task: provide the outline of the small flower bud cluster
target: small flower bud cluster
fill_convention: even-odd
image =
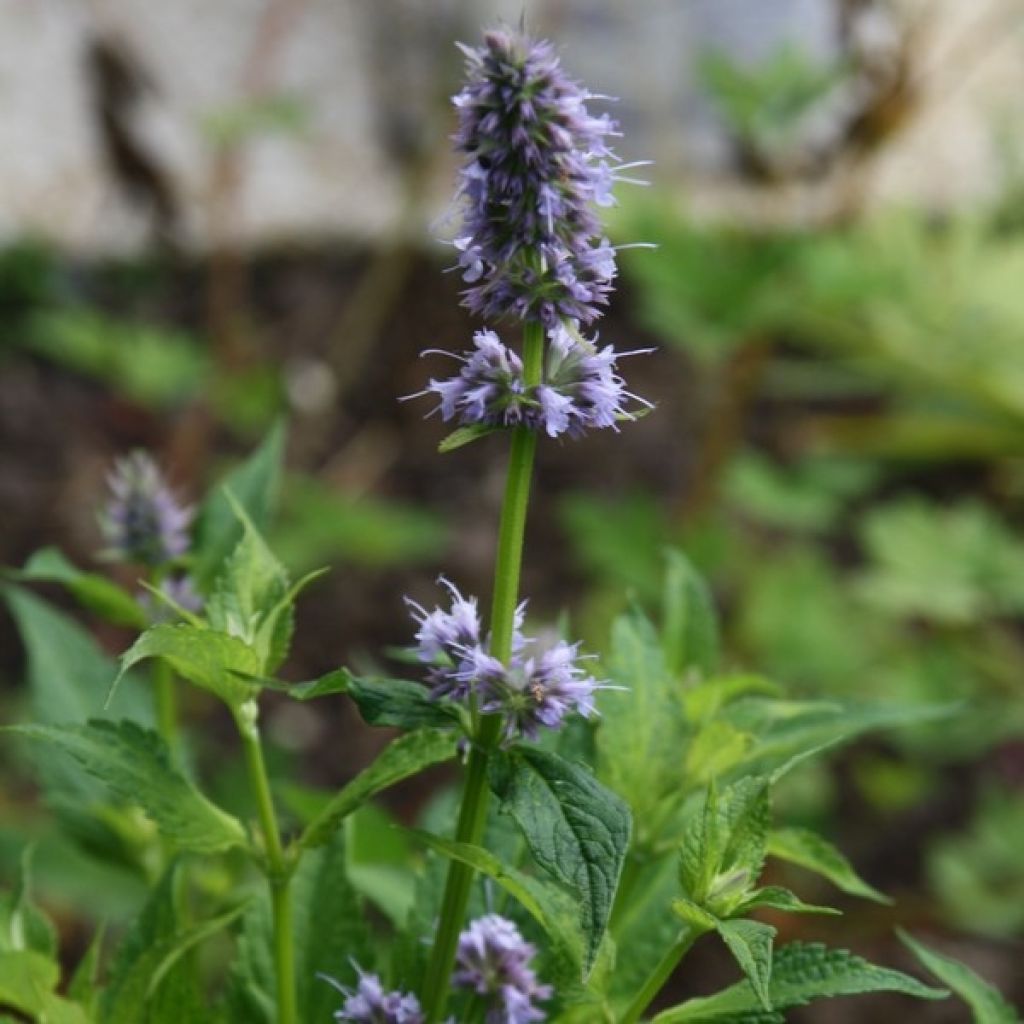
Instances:
[[[425,392],[439,396],[437,410],[445,421],[456,420],[459,424],[498,427],[524,426],[543,431],[552,438],[565,434],[578,438],[591,429],[616,428],[620,420],[634,418],[625,405],[630,398],[644,406],[649,404],[626,390],[624,379],[617,374],[617,359],[638,353],[616,353],[612,345],[599,349],[578,334],[575,327],[558,326],[549,332],[549,341],[541,384],[529,389],[525,382],[523,365],[518,355],[500,341],[492,330],[480,330],[474,337],[475,350],[454,357],[464,364],[456,376],[443,380],[432,379]]]
[[[551,985],[540,984],[530,964],[536,952],[534,947],[525,940],[513,922],[495,913],[474,920],[459,936],[456,958],[456,971],[452,979],[455,985],[491,999],[492,1003],[486,1018],[487,1024],[528,1024],[546,1019],[546,1014],[534,1005],[534,1001],[542,1001],[552,997]]]
[[[552,46],[505,29],[487,32],[480,49],[465,48],[467,75],[465,86],[453,101],[460,117],[455,146],[466,156],[459,192],[465,203],[465,229],[456,242],[468,288],[465,293],[467,307],[488,319],[513,314],[523,319],[540,320],[550,327],[567,318],[590,323],[606,302],[616,270],[614,252],[592,207],[612,205],[611,187],[622,168],[605,140],[619,133],[608,115],[593,116],[586,107],[589,100],[600,99],[567,77]]]
[[[111,496],[101,517],[101,527],[108,545],[107,555],[118,560],[145,564],[152,568],[160,567],[186,553],[189,547],[188,530],[193,517],[193,510],[179,502],[166,483],[158,467],[149,455],[141,450],[117,461],[108,479]]]
[[[345,1004],[333,1014],[335,1021],[356,1024],[424,1024],[425,1018],[418,1000],[415,995],[397,991],[385,992],[378,975],[363,972],[357,968],[360,978],[356,988],[352,989],[341,985],[334,979],[326,975],[320,976],[346,996]]]
[[[581,667],[578,645],[557,641],[541,650],[537,641],[521,635],[524,607],[518,608],[512,656],[507,665],[489,653],[489,642],[482,634],[476,598],[464,598],[453,584],[443,580],[452,595],[451,608],[429,611],[407,599],[419,628],[416,633],[418,658],[429,666],[427,678],[433,697],[465,701],[475,692],[481,712],[505,715],[505,737],[508,742],[520,737],[535,740],[541,727],[559,729],[572,712],[588,717],[595,713],[594,694],[602,686]]]

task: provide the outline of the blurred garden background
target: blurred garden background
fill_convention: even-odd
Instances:
[[[623,252],[621,292],[599,330],[617,349],[657,348],[628,366],[631,387],[658,408],[616,436],[543,447],[522,584],[537,617],[567,616],[595,648],[626,602],[657,603],[666,546],[679,545],[707,576],[721,610],[728,664],[777,681],[792,698],[872,698],[947,708],[939,722],[872,734],[793,774],[781,793],[779,817],[823,829],[894,906],[846,903],[839,923],[779,921],[789,938],[837,935],[863,956],[912,969],[891,928],[906,925],[1024,1002],[1024,0],[533,0],[525,12],[534,33],[556,39],[570,71],[618,100],[623,159],[655,161],[613,214],[613,241],[657,244]],[[112,459],[138,447],[154,451],[181,495],[193,499],[254,449],[285,444],[286,466],[271,542],[294,574],[325,564],[333,570],[303,596],[291,678],[308,679],[343,664],[371,667],[411,635],[403,594],[425,599],[441,569],[471,593],[487,590],[505,465],[493,438],[438,456],[445,428],[410,396],[450,366],[421,348],[464,348],[477,324],[460,309],[451,240],[451,108],[462,59],[454,44],[499,17],[518,22],[523,4],[488,0],[178,0],[0,0],[0,563],[15,571],[45,547],[100,573],[98,513]],[[69,956],[77,958],[96,919],[122,920],[135,911],[143,888],[126,851],[122,870],[91,856],[89,847],[133,838],[60,833],[20,749],[0,742],[0,885],[9,885],[25,845],[33,842],[36,897],[58,917]],[[59,684],[62,657],[110,674],[127,635],[98,624],[59,588],[8,577],[0,620],[0,719],[45,718],[47,701],[74,700]],[[277,764],[324,786],[345,782],[385,740],[342,702],[279,705],[268,726]],[[231,723],[201,693],[186,692],[184,713],[207,726],[196,758],[214,766]],[[733,977],[727,961],[697,950],[681,996]],[[845,1023],[871,1012],[871,999],[793,1012],[796,1020]],[[396,788],[389,809],[406,822],[433,796],[420,784]],[[913,1007],[921,1022],[965,1020],[957,1003]],[[903,1007],[878,997],[878,1020]]]

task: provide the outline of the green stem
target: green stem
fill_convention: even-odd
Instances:
[[[173,759],[177,756],[178,736],[178,718],[177,701],[172,669],[169,663],[159,658],[153,662],[152,675],[154,689],[157,729],[170,750]]]
[[[236,720],[243,745],[250,783],[257,808],[265,849],[265,870],[268,882],[272,907],[274,942],[274,958],[278,998],[277,1024],[298,1024],[293,919],[290,887],[291,871],[282,843],[272,797],[256,720],[256,705],[252,703],[236,711]]]
[[[491,612],[490,653],[506,664],[511,657],[531,477],[537,441],[536,432],[519,426],[513,432],[506,485],[500,522]],[[463,926],[474,875],[473,868],[454,860],[449,867],[436,938],[424,985],[423,1000],[428,1024],[435,1024],[443,1017],[459,934]],[[498,715],[478,716],[474,708],[475,741],[470,752],[455,839],[459,842],[479,845],[483,837],[489,797],[487,781],[489,757],[501,736],[502,718]],[[525,381],[528,387],[541,382],[544,334],[541,324],[531,322],[524,327],[523,359]]]
[[[666,952],[619,1020],[619,1024],[636,1024],[671,976],[682,959],[703,931],[689,925],[681,931],[676,941]]]

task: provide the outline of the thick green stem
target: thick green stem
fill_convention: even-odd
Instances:
[[[155,703],[157,728],[171,753],[172,758],[176,757],[178,744],[178,717],[177,702],[172,669],[168,662],[158,658],[153,662],[152,675]]]
[[[265,850],[265,868],[271,897],[274,939],[274,957],[278,999],[277,1024],[298,1024],[293,919],[290,886],[291,869],[283,848],[256,722],[256,708],[253,702],[236,711],[236,720],[243,745],[250,782],[257,809]]]
[[[490,623],[491,628],[490,651],[499,661],[508,662],[511,656],[530,486],[537,438],[534,431],[520,427],[513,432],[505,492],[500,522]],[[436,938],[424,985],[423,1000],[428,1024],[437,1024],[444,1012],[459,934],[464,924],[474,873],[467,865],[453,861],[449,869]],[[502,719],[499,715],[478,716],[474,711],[475,740],[470,753],[456,834],[456,841],[477,845],[481,842],[486,822],[489,793],[487,779],[489,758],[501,735]],[[544,334],[541,324],[529,323],[524,329],[523,361],[526,385],[531,386],[541,382]]]
[[[688,926],[681,931],[676,941],[666,952],[619,1020],[619,1024],[636,1024],[671,976],[684,956],[704,931]]]

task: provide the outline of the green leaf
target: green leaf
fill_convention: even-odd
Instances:
[[[671,548],[667,553],[667,567],[664,587],[662,640],[667,668],[677,677],[695,668],[704,678],[710,676],[717,666],[719,645],[717,618],[712,597],[705,581],[680,551]]]
[[[763,1008],[769,1011],[773,1009],[769,987],[772,971],[772,946],[776,929],[764,923],[741,919],[716,922],[716,929],[747,978],[750,985]]]
[[[927,999],[944,999],[948,992],[931,988],[904,973],[873,965],[845,950],[831,950],[818,943],[794,943],[777,950],[774,955],[768,993],[771,1003],[776,1010],[805,1005],[814,999],[886,991]],[[657,1015],[651,1024],[685,1024],[736,1021],[762,1009],[762,1004],[748,980],[743,981],[708,997],[693,999]]]
[[[630,838],[632,823],[627,805],[615,794],[601,785],[586,768],[567,761],[557,755],[524,745],[492,757],[490,783],[501,802],[503,811],[511,815],[518,825],[538,866],[570,888],[580,901],[580,920],[586,938],[585,975],[589,973],[595,962],[609,916]]]
[[[581,969],[583,954],[583,937],[579,925],[579,914],[574,898],[560,887],[529,875],[513,867],[504,864],[493,854],[483,847],[452,841],[423,831],[413,830],[411,834],[432,849],[452,859],[465,864],[494,881],[520,904],[538,923],[555,945],[557,950],[569,955],[577,969]]]
[[[23,848],[13,890],[0,895],[0,952],[31,950],[55,960],[58,954],[56,929],[50,920],[31,900],[31,864],[34,848],[30,845]]]
[[[128,721],[116,723],[97,718],[84,725],[51,726],[28,724],[6,727],[4,731],[53,744],[73,757],[85,771],[105,784],[115,796],[127,802],[140,804],[164,835],[182,848],[208,853],[246,844],[246,835],[239,821],[210,802],[189,782],[172,768],[165,745],[157,734]]]
[[[306,828],[299,841],[301,847],[306,848],[320,846],[326,842],[348,816],[375,793],[419,772],[427,766],[448,760],[455,755],[457,743],[452,733],[431,729],[422,729],[399,737],[383,750],[372,763],[344,787]]]
[[[25,581],[58,583],[64,585],[80,604],[113,623],[143,629],[147,624],[147,619],[137,600],[129,593],[112,581],[101,575],[86,572],[71,564],[58,549],[50,547],[41,550],[32,555],[21,570],[10,574],[17,579]]]
[[[279,423],[273,427],[257,450],[244,462],[225,477],[219,486],[215,487],[201,507],[197,518],[194,573],[201,588],[207,588],[241,538],[242,527],[227,496],[229,491],[245,510],[253,524],[262,530],[267,527],[275,506],[280,485],[285,441],[284,425]]]
[[[34,1017],[42,1010],[45,995],[54,991],[59,978],[59,969],[57,963],[49,957],[33,950],[21,949],[0,953],[0,1005],[11,1008]]]
[[[928,970],[946,984],[970,1006],[975,1024],[1021,1024],[1021,1018],[1016,1010],[1006,1002],[998,991],[964,964],[931,950],[905,932],[899,931],[900,938]]]
[[[472,424],[458,428],[445,437],[438,445],[438,453],[447,453],[460,448],[490,434],[501,431],[502,427],[489,426],[484,424]]]
[[[205,609],[206,619],[214,630],[240,638],[258,653],[261,674],[272,674],[286,655],[293,627],[292,606],[298,590],[318,574],[309,575],[290,591],[287,573],[242,507],[229,492],[228,498],[243,527],[242,537],[214,581]]]
[[[100,984],[100,973],[105,933],[105,929],[101,924],[95,931],[87,949],[79,961],[69,982],[67,993],[70,999],[82,1005],[89,1017],[95,1017],[101,993]]]
[[[71,619],[28,591],[12,586],[3,586],[2,591],[26,647],[33,717],[41,722],[84,722],[102,710],[106,694],[117,671],[116,664],[101,651],[93,637]],[[118,709],[122,716],[147,724],[153,721],[152,704],[149,693],[141,687],[134,687],[120,700]]]
[[[840,916],[840,911],[830,907],[813,905],[805,903],[789,890],[783,887],[769,886],[749,893],[734,910],[734,915],[739,916],[760,908],[769,908],[794,913],[816,914]]]
[[[449,727],[458,720],[458,710],[450,701],[433,699],[424,684],[399,679],[358,677],[349,675],[349,692],[359,709],[364,721],[373,726],[391,726],[408,729],[414,729],[424,726]]]
[[[679,776],[687,730],[681,703],[682,685],[668,671],[659,639],[649,620],[637,611],[618,618],[612,626],[611,653],[604,666],[611,681],[625,690],[606,689],[599,694],[602,716],[596,733],[599,778],[628,801],[638,829],[637,844],[644,847],[656,840],[659,824],[665,815],[664,808],[673,806],[686,794],[680,793]]]
[[[888,897],[861,879],[843,853],[827,840],[813,832],[799,828],[772,829],[767,838],[767,851],[769,855],[797,865],[824,877],[846,893],[886,904],[893,902]]]
[[[258,688],[247,679],[259,678],[263,668],[259,654],[241,639],[226,633],[187,624],[162,624],[151,628],[141,635],[121,657],[121,671],[110,688],[110,700],[126,671],[141,661],[156,657],[165,659],[179,675],[217,696],[232,707],[237,707],[253,696]]]

